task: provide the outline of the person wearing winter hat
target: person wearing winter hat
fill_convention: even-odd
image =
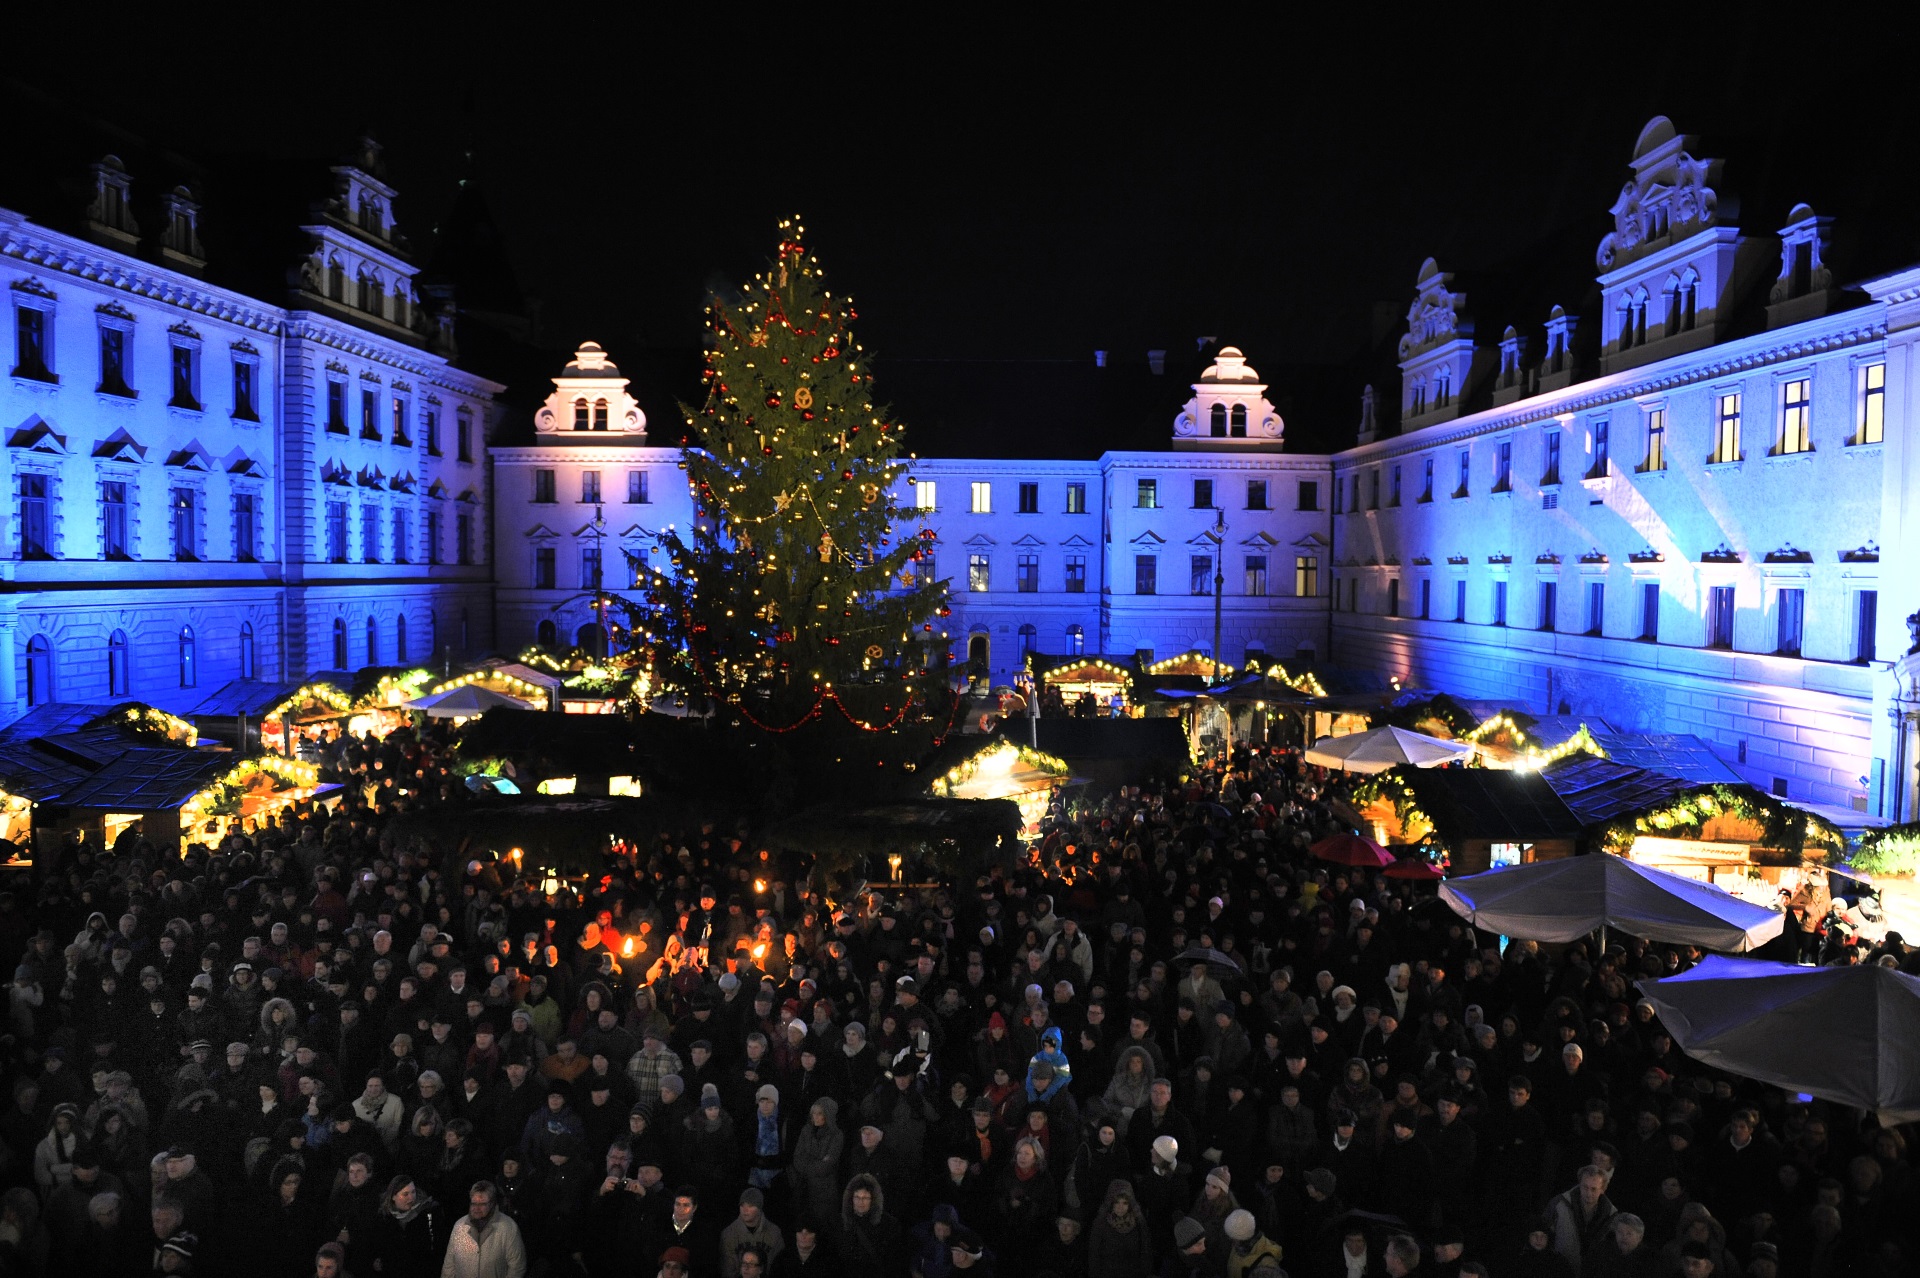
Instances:
[[[1277,1264],[1283,1258],[1281,1245],[1261,1233],[1254,1215],[1245,1209],[1235,1209],[1226,1219],[1223,1231],[1229,1243],[1226,1258],[1226,1278],[1245,1278],[1264,1261],[1270,1260]]]
[[[1182,1216],[1173,1227],[1173,1239],[1176,1248],[1183,1258],[1190,1257],[1197,1259],[1204,1257],[1206,1245],[1206,1229],[1199,1221],[1190,1216]],[[1186,1263],[1189,1270],[1199,1267],[1190,1259]]]

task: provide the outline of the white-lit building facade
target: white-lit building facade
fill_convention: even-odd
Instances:
[[[207,283],[197,204],[183,187],[164,197],[161,224],[142,227],[133,216],[132,175],[111,155],[93,166],[94,197],[76,234],[55,231],[0,209],[0,284],[5,285],[8,376],[0,385],[0,410],[11,499],[4,558],[8,589],[0,598],[0,717],[52,701],[93,702],[130,697],[185,713],[232,679],[295,680],[313,671],[410,662],[492,645],[492,600],[486,436],[497,385],[451,366],[439,320],[423,312],[376,150],[370,143],[333,173],[333,193],[299,229],[306,251],[289,265],[289,292],[271,303]]]

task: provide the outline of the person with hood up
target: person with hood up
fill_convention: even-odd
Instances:
[[[1026,1094],[1028,1101],[1048,1102],[1071,1084],[1071,1066],[1063,1048],[1062,1030],[1056,1025],[1049,1025],[1041,1032],[1039,1050],[1029,1059],[1026,1080]],[[1051,1078],[1045,1078],[1045,1071],[1040,1071],[1040,1077],[1036,1077],[1035,1066],[1043,1063],[1051,1069]]]
[[[46,1134],[35,1149],[33,1168],[34,1178],[43,1198],[51,1195],[53,1191],[71,1184],[73,1155],[81,1140],[79,1107],[70,1103],[63,1103],[54,1107]]]
[[[838,1250],[845,1273],[874,1275],[893,1274],[900,1270],[903,1247],[903,1234],[898,1222],[886,1213],[884,1192],[879,1181],[870,1175],[860,1174],[849,1179],[842,1196]]]
[[[1153,1253],[1147,1221],[1140,1207],[1132,1184],[1127,1179],[1115,1178],[1109,1184],[1090,1228],[1087,1249],[1087,1273],[1108,1278],[1148,1278],[1153,1272]]]
[[[1128,1043],[1119,1053],[1114,1074],[1107,1086],[1097,1107],[1100,1113],[1115,1115],[1122,1129],[1135,1111],[1146,1106],[1150,1099],[1149,1093],[1153,1078],[1153,1061],[1150,1053],[1138,1044]]]
[[[913,1227],[909,1236],[909,1272],[913,1278],[949,1278],[954,1269],[951,1256],[952,1241],[961,1224],[961,1215],[955,1207],[947,1203],[939,1203],[933,1209],[929,1219]]]

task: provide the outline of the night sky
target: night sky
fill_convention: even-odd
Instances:
[[[1239,345],[1274,385],[1296,450],[1348,443],[1362,383],[1381,378],[1421,260],[1432,253],[1482,301],[1514,312],[1478,316],[1484,339],[1512,321],[1537,327],[1549,303],[1588,304],[1596,246],[1638,130],[1657,111],[1730,161],[1723,188],[1741,195],[1746,230],[1773,232],[1797,199],[1840,217],[1859,273],[1917,258],[1913,108],[1882,86],[1875,41],[1812,20],[1687,29],[1598,7],[1585,24],[1543,31],[1535,10],[1501,27],[1460,22],[1396,36],[1382,10],[1349,26],[1185,27],[1115,6],[1050,25],[970,14],[967,25],[812,26],[803,5],[773,27],[607,22],[555,5],[553,22],[486,30],[383,20],[370,30],[281,30],[251,46],[127,28],[124,53],[77,76],[76,55],[14,60],[10,76],[56,105],[234,172],[253,160],[331,162],[362,129],[384,143],[402,224],[426,260],[463,176],[476,183],[537,327],[513,368],[473,367],[513,383],[516,403],[539,398],[558,352],[592,336],[630,368],[679,385],[637,387],[659,431],[674,398],[695,395],[691,358],[707,291],[743,282],[771,253],[777,219],[798,211],[835,287],[853,293],[880,384],[924,453],[1066,455],[1157,443],[1187,393],[1180,379],[1200,336]],[[1170,375],[1094,399],[1082,393],[1098,348],[1130,379],[1153,347],[1176,352]],[[219,214],[210,201],[206,238],[218,246]]]

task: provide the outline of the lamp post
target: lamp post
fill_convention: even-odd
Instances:
[[[1212,682],[1216,686],[1219,682],[1220,662],[1220,650],[1222,638],[1222,606],[1224,575],[1224,541],[1226,530],[1224,518],[1224,508],[1217,510],[1215,524],[1208,534],[1215,550],[1213,584],[1214,606],[1214,619],[1212,661]]]
[[[606,646],[604,652],[595,655],[602,660],[612,654],[611,632],[608,623],[607,599],[604,589],[604,536],[606,525],[602,507],[597,506],[591,526],[595,547],[595,579],[591,584],[594,594],[593,607],[600,634]]]

